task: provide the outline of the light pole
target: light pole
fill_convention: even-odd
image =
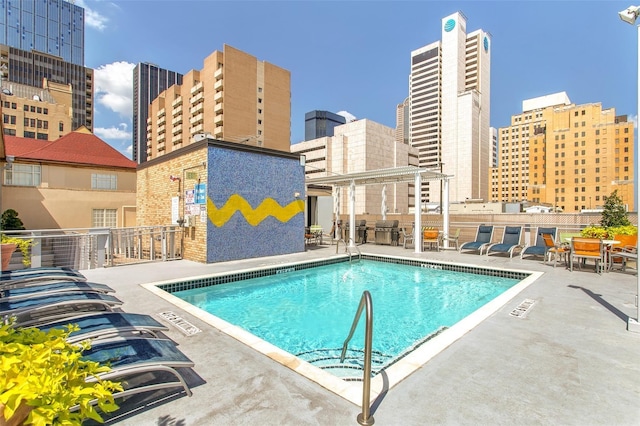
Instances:
[[[636,315],[636,319],[628,318],[628,326],[627,328],[629,331],[640,332],[640,271],[637,271],[637,283],[636,306],[637,310]],[[640,14],[640,6],[630,6],[623,11],[619,12],[619,17],[625,22],[634,25]],[[637,112],[640,113],[640,26],[638,26],[638,65],[637,69],[638,75],[638,108]],[[637,174],[640,166],[640,141],[636,141],[636,156],[635,169]],[[640,183],[636,181],[635,185],[636,193],[636,201],[637,209],[640,214],[640,200],[638,197],[640,194]],[[638,268],[638,260],[636,260],[636,268]],[[640,252],[637,245],[636,253]]]

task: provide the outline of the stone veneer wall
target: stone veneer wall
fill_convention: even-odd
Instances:
[[[207,146],[203,145],[200,149],[187,152],[183,155],[169,158],[164,161],[150,162],[148,167],[139,168],[137,174],[137,226],[167,226],[171,224],[171,198],[180,195],[180,217],[184,217],[184,189],[193,189],[196,180],[186,178],[187,172],[196,172],[202,181],[206,183],[207,168],[202,165],[207,163]],[[183,258],[203,263],[207,261],[206,255],[207,251],[206,240],[207,224],[196,220],[194,228],[184,228],[184,249]],[[171,181],[170,176],[180,177],[180,181]]]

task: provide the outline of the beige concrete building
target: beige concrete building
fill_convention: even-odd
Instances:
[[[407,143],[397,142],[395,130],[365,118],[334,127],[334,137],[326,137],[291,145],[291,151],[305,156],[305,173],[308,178],[323,177],[332,175],[353,173],[418,164],[418,151]],[[414,183],[400,183],[398,184],[388,184],[386,190],[386,203],[389,214],[405,214],[414,208]],[[382,198],[382,185],[356,186],[355,203],[356,214],[381,214]],[[347,214],[349,207],[347,191],[342,191],[340,202],[340,214]]]
[[[615,108],[603,109],[600,103],[576,105],[571,103],[565,92],[523,101],[523,113],[512,116],[510,126],[499,129],[499,165],[491,170],[491,201],[515,202],[524,200],[551,205],[565,212],[577,212],[602,208],[608,196],[615,190],[629,209],[634,209],[634,127],[625,115],[616,115]]]
[[[15,209],[27,229],[49,229],[136,226],[136,163],[128,159],[83,127],[55,141],[49,142],[7,135],[3,138],[6,159],[2,162],[3,170],[0,210]]]
[[[207,134],[216,139],[269,148],[288,152],[290,144],[290,119],[291,113],[290,72],[225,44],[222,52],[216,51],[206,58],[202,70],[192,70],[183,76],[183,84],[173,86],[161,93],[151,104],[147,121],[147,149],[148,159],[156,158],[192,143],[197,134]]]
[[[3,82],[0,92],[0,101],[2,105],[2,122],[4,134],[14,136],[43,140],[55,140],[71,132],[73,116],[72,107],[72,86],[48,81],[44,78],[42,88],[38,88],[17,83]]]

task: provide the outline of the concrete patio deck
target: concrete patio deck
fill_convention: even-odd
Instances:
[[[359,247],[362,252],[450,261],[476,265],[540,271],[545,273],[495,313],[378,399],[372,410],[376,425],[471,424],[637,425],[640,418],[640,334],[626,331],[627,317],[636,318],[635,298],[637,278],[632,271],[595,274],[592,269],[571,272],[560,266],[544,265],[541,258],[510,259],[501,255],[482,256],[450,250],[417,254],[399,247],[366,244]],[[191,376],[193,396],[174,397],[115,419],[109,423],[121,425],[236,425],[255,424],[278,425],[355,425],[359,407],[221,332],[145,289],[139,284],[335,256],[335,246],[323,245],[298,254],[205,265],[184,260],[162,263],[152,263],[82,271],[89,280],[113,286],[126,312],[147,313],[157,318],[160,312],[173,311],[203,331],[188,337],[173,327],[167,334],[196,365]],[[523,319],[508,314],[526,298],[537,301]]]

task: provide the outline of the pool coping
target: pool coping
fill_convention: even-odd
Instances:
[[[142,287],[198,318],[222,332],[294,371],[354,404],[360,406],[363,401],[362,382],[345,381],[261,339],[245,330],[192,305],[159,287],[182,281],[204,280],[212,278],[240,274],[259,274],[264,270],[286,271],[298,265],[311,265],[341,262],[349,259],[349,255],[334,255],[322,260],[289,262],[273,266],[252,267],[232,272],[223,272],[141,284]],[[522,274],[527,276],[516,284],[466,317],[401,358],[374,377],[371,382],[370,404],[380,395],[387,392],[487,318],[495,313],[518,294],[545,273],[519,269],[492,267],[481,267],[477,265],[429,259],[418,259],[409,257],[363,253],[364,258],[381,258],[398,260],[412,264],[432,265],[428,267],[446,267],[453,270],[467,269]]]

